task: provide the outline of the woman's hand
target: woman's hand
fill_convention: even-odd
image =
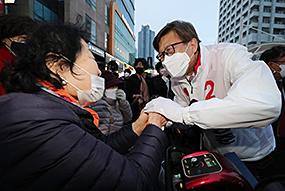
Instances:
[[[149,114],[148,123],[154,124],[161,128],[162,128],[162,126],[166,125],[167,121],[162,115],[158,113],[150,112]]]
[[[144,109],[143,109],[140,114],[139,118],[132,124],[132,128],[135,133],[139,136],[140,136],[140,135],[144,129],[145,127],[145,125],[148,121],[148,114],[144,112]]]

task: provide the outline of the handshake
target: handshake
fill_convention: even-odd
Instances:
[[[157,97],[159,98],[154,99],[148,103],[147,103],[145,107],[141,112],[140,116],[133,124],[133,129],[135,133],[139,136],[147,124],[152,124],[157,125],[161,130],[163,126],[166,125],[168,120],[173,122],[182,123],[183,123],[182,111],[187,108],[185,108],[176,103],[170,99],[165,98],[161,97]]]
[[[155,99],[154,99],[145,105],[144,111],[145,113],[149,113],[153,112],[158,113],[162,115],[168,120],[173,121],[171,122],[183,123],[183,119],[182,112],[185,108],[181,106],[177,103],[167,98],[159,97]]]

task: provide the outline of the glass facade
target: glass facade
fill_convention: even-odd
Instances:
[[[96,44],[96,22],[92,19],[86,14],[86,30],[89,34],[90,32],[91,37],[90,35],[90,42],[93,42],[91,43]]]
[[[96,0],[86,0],[86,2],[95,12],[96,10]]]
[[[123,22],[117,12],[115,12],[115,57],[129,64],[133,64],[135,57],[135,50],[136,52],[135,45],[135,41]]]
[[[135,11],[134,4],[134,0],[116,0],[116,2],[120,10],[124,16],[128,23],[132,31],[134,31],[134,24],[135,26],[134,17],[134,9]]]
[[[44,0],[34,0],[34,9],[35,19],[40,21],[57,22],[63,22],[63,11],[64,7],[63,3],[65,2],[58,0],[48,0],[50,1]]]

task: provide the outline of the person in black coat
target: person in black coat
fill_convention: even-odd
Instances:
[[[104,90],[104,81],[100,76],[101,72],[95,60],[86,43],[87,39],[84,32],[79,27],[71,25],[56,25],[45,23],[27,37],[24,49],[19,52],[17,65],[10,65],[10,72],[1,73],[7,95],[0,96],[0,190],[115,190],[130,191],[153,190],[156,184],[157,177],[168,142],[167,137],[161,129],[167,122],[161,115],[153,113],[148,115],[142,112],[138,120],[107,136],[103,135],[97,127],[99,118],[97,114],[87,106],[99,100]],[[127,156],[119,154],[131,149]]]
[[[269,66],[276,81],[276,83],[281,93],[282,106],[280,116],[271,124],[274,132],[276,143],[276,147],[273,153],[274,159],[278,162],[276,163],[281,165],[277,165],[275,171],[275,175],[285,175],[285,165],[283,165],[283,160],[285,156],[285,101],[285,97],[284,93],[285,87],[285,46],[283,45],[278,45],[266,50],[261,54],[260,59],[261,60],[262,60]]]
[[[161,96],[167,98],[173,99],[174,95],[174,94],[171,89],[171,84],[170,77],[168,73],[164,67],[163,67],[161,62],[158,62],[155,66],[155,68],[158,73],[158,75],[153,78],[152,77],[153,89],[153,93],[154,97],[158,97]]]
[[[148,64],[144,58],[137,58],[135,61],[134,66],[136,73],[132,75],[131,76],[128,80],[128,82],[125,90],[127,98],[127,99],[131,105],[133,113],[133,117],[132,122],[136,120],[139,116],[141,111],[144,107],[147,102],[149,102],[152,95],[152,84],[151,79],[150,79],[144,75],[144,71],[149,67]]]

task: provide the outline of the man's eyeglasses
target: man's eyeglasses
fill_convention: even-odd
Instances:
[[[185,42],[186,41],[182,41],[180,42],[179,42],[171,44],[165,48],[165,50],[157,55],[156,58],[161,61],[164,60],[165,55],[168,55],[169,56],[175,53],[175,48],[174,46]]]

